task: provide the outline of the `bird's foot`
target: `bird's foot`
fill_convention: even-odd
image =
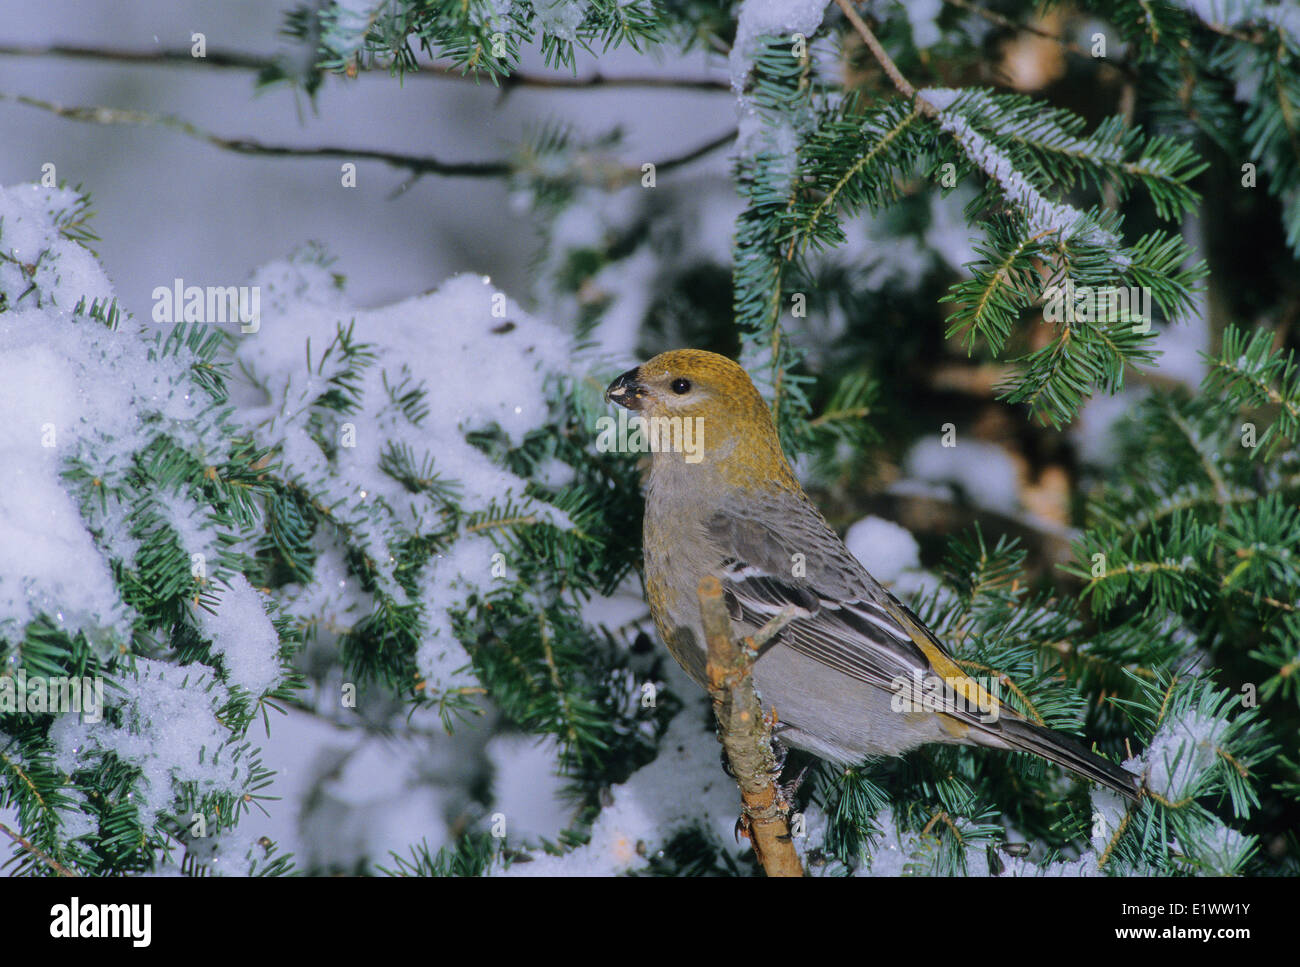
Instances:
[[[720,746],[719,751],[720,763],[723,770],[733,781],[737,779],[734,769],[731,764],[725,746]]]
[[[777,789],[778,801],[784,810],[789,811],[794,810],[796,796],[811,768],[811,763],[804,765],[794,779],[786,783],[777,783]]]
[[[746,839],[750,839],[750,822],[749,817],[742,813],[737,820],[734,829],[735,840],[739,844],[742,836]]]
[[[774,762],[774,766],[771,774],[775,777],[779,777],[785,766],[788,755],[788,748],[776,738],[772,738],[770,742]],[[738,778],[731,764],[725,746],[719,752],[721,766],[728,776],[734,780]]]
[[[770,740],[770,744],[774,761],[774,774],[779,776],[785,766],[788,755],[788,747],[774,735]]]

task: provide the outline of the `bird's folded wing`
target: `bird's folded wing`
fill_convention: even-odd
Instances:
[[[791,543],[770,532],[765,525],[750,519],[715,523],[710,532],[726,556],[722,574],[725,594],[734,619],[757,629],[790,608],[794,616],[770,645],[785,645],[852,678],[887,691],[897,692],[901,684],[924,680],[928,689],[940,688],[954,700],[945,704],[945,711],[971,723],[988,723],[987,711],[1000,708],[997,700],[966,674],[913,613],[870,577],[820,519],[834,545],[818,550],[817,543],[829,539],[823,534],[809,534],[804,568],[790,568]]]

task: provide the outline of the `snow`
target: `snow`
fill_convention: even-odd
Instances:
[[[215,562],[218,554],[215,531],[207,508],[184,500],[174,495],[167,502],[160,504],[159,508],[179,537],[182,549],[190,556],[201,554],[205,570],[209,562]]]
[[[576,469],[558,458],[550,457],[541,462],[537,467],[533,475],[538,482],[550,489],[558,491],[572,484],[576,478]]]
[[[286,610],[295,615],[310,616],[320,629],[339,629],[348,628],[370,612],[370,600],[361,587],[361,581],[349,572],[342,549],[320,532],[312,538],[316,561],[311,581],[305,584],[290,584],[280,590],[279,597]]]
[[[812,45],[816,31],[820,27],[827,4],[826,0],[744,0],[737,19],[736,33],[729,56],[732,89],[737,94],[738,114],[738,134],[732,151],[737,158],[750,159],[763,152],[771,153],[781,167],[774,182],[789,181],[796,174],[798,133],[792,124],[811,125],[813,118],[804,115],[796,119],[775,116],[768,112],[760,112],[743,93],[761,38],[772,34],[791,44],[793,58],[794,34],[801,34],[807,44]]]
[[[1300,47],[1300,6],[1292,2],[1269,4],[1260,3],[1255,0],[1183,0],[1183,5],[1202,22],[1221,27],[1234,28],[1248,22],[1269,24],[1282,34],[1291,47]],[[1258,58],[1243,57],[1234,59],[1230,64],[1232,77],[1235,83],[1234,99],[1244,105],[1253,104],[1259,97],[1259,88],[1264,79],[1264,70]]]
[[[975,197],[975,192],[968,186],[962,185],[947,193],[935,192],[931,194],[930,209],[930,223],[925,232],[925,247],[940,255],[949,267],[965,276],[970,274],[965,266],[977,259],[974,244],[975,231],[965,222],[964,207]]]
[[[692,213],[694,218],[685,240],[687,256],[696,258],[729,268],[732,263],[736,220],[744,208],[743,202],[729,183],[718,180],[700,186],[693,193]]]
[[[1258,8],[1258,14],[1270,23],[1286,36],[1291,47],[1300,47],[1300,8],[1294,3],[1282,3],[1276,5]]]
[[[613,593],[607,596],[594,595],[581,606],[582,621],[592,627],[604,627],[610,629],[621,628],[649,615],[640,581],[634,570],[626,576]]]
[[[1029,858],[1009,857],[1004,859],[1002,877],[1096,877],[1106,875],[1108,870],[1099,863],[1106,854],[1116,833],[1124,823],[1129,809],[1129,803],[1117,793],[1099,786],[1090,788],[1090,801],[1093,809],[1089,847],[1083,850],[1078,856],[1040,865]],[[1133,762],[1124,764],[1131,771],[1136,771]]]
[[[868,842],[863,860],[852,865],[852,876],[860,878],[888,878],[931,875],[934,869],[936,839],[932,836],[924,836],[915,831],[899,829],[897,818],[890,807],[884,807],[871,819],[878,831]],[[834,876],[843,872],[844,867],[835,862],[820,864],[810,863],[812,849],[821,847],[824,842],[828,824],[825,815],[817,805],[811,803],[804,816],[807,837],[794,839],[808,876]],[[982,875],[987,869],[986,851],[983,843],[965,848],[967,875]]]
[[[54,227],[60,213],[73,211],[78,195],[70,189],[46,188],[35,185],[20,185],[0,188],[0,212],[4,216],[0,231],[0,249],[13,259],[0,261],[0,290],[8,294],[12,306],[21,307],[31,303],[19,300],[30,285],[50,294],[57,305],[69,311],[82,296],[90,300],[108,298],[111,294],[111,287],[105,274],[91,253],[81,245],[56,233]],[[28,278],[16,263],[35,266],[35,272]]]
[[[945,447],[941,436],[924,437],[915,444],[905,459],[905,470],[908,475],[926,483],[950,483],[960,486],[968,498],[989,509],[1012,515],[1019,507],[1018,478],[1016,468],[1009,455],[998,446],[983,441],[964,439],[959,434],[955,446]]]
[[[956,594],[947,586],[939,576],[929,571],[918,569],[903,570],[890,587],[893,594],[902,600],[936,598],[936,608],[942,610],[957,606],[958,602]]]
[[[187,493],[146,492],[143,505],[113,493],[141,469],[138,454],[161,434],[205,461],[222,462],[230,450],[230,437],[191,378],[192,357],[185,346],[163,355],[158,349],[159,328],[123,314],[114,330],[88,315],[73,314],[77,304],[115,296],[102,270],[89,250],[64,236],[64,226],[83,211],[75,195],[65,190],[24,186],[0,189],[0,248],[30,269],[18,270],[14,261],[0,261],[0,296],[10,307],[0,321],[0,495],[0,635],[21,640],[24,625],[43,612],[70,634],[83,632],[104,658],[125,654],[137,616],[124,604],[109,565],[135,567],[140,541],[129,529],[150,511],[172,525],[187,553],[204,553],[215,567],[215,532],[203,506]],[[241,797],[250,790],[253,757],[229,746],[232,734],[224,719],[233,695],[212,669],[135,656],[115,673],[121,688],[105,689],[105,700],[116,714],[94,722],[58,715],[49,731],[53,760],[65,772],[94,767],[107,753],[138,768],[142,775],[125,795],[136,803],[146,826],[172,813],[184,790]],[[211,620],[197,619],[211,636],[231,682],[259,695],[279,681],[279,639],[247,581],[235,575]],[[72,809],[67,815],[66,836],[89,833],[89,819]],[[98,482],[102,490],[61,476],[73,465]],[[223,851],[247,849],[227,835]]]
[[[737,157],[751,158],[764,153],[768,155],[766,168],[774,192],[782,192],[790,185],[798,169],[798,137],[793,127],[787,119],[761,113],[744,105],[739,121],[736,140],[732,150]]]
[[[933,267],[934,257],[930,247],[931,239],[919,240],[914,234],[894,235],[887,225],[868,210],[863,210],[845,221],[843,227],[849,244],[815,255],[829,264],[841,264],[856,276],[853,284],[856,289],[875,291],[891,286],[907,290],[915,287]],[[841,313],[831,319],[832,324],[810,341],[810,349],[815,359],[823,344],[829,346],[851,323]],[[820,322],[814,314],[805,321],[811,325]]]
[[[628,229],[636,219],[645,190],[636,184],[608,193],[585,187],[579,188],[574,203],[563,210],[555,217],[549,232],[551,245],[558,250],[600,247],[604,244],[608,236]]]
[[[1265,8],[1255,0],[1182,0],[1183,6],[1205,23],[1226,26],[1233,25],[1247,18],[1276,8]]]
[[[941,128],[954,136],[970,159],[999,185],[1005,198],[1026,213],[1030,235],[1046,234],[1057,235],[1063,242],[1074,238],[1112,251],[1111,259],[1121,271],[1128,267],[1127,259],[1118,253],[1123,244],[1117,236],[1092,223],[1085,213],[1068,205],[1050,202],[1016,168],[1010,158],[975,129],[961,112],[977,109],[981,102],[979,94],[956,89],[931,89],[920,90],[917,95],[939,110],[938,121]],[[960,97],[962,101],[960,109],[953,109]]]
[[[589,7],[588,2],[569,2],[569,0],[541,0],[534,6],[541,29],[546,33],[551,34],[571,43],[577,40],[577,29],[587,15]]]
[[[1216,823],[1212,831],[1195,844],[1189,844],[1189,851],[1207,868],[1201,871],[1210,876],[1231,876],[1258,841],[1254,836],[1245,835],[1220,823]]]
[[[821,24],[827,4],[826,0],[743,0],[737,20],[736,32],[729,57],[732,88],[739,95],[752,66],[752,58],[759,39],[764,35],[776,35],[788,38],[798,32],[810,41]]]
[[[484,807],[472,799],[467,789],[481,781],[488,764],[482,753],[488,730],[466,727],[449,736],[435,717],[417,711],[411,718],[412,729],[380,732],[368,725],[357,710],[339,708],[337,684],[326,684],[315,700],[316,714],[289,706],[285,715],[271,714],[269,735],[255,722],[249,738],[262,745],[264,765],[276,773],[271,792],[279,798],[243,818],[238,829],[255,838],[265,836],[296,857],[297,866],[308,870],[353,872],[361,866],[394,868],[390,851],[409,858],[411,846],[424,842],[433,852],[453,842],[452,826],[472,820]],[[360,703],[379,716],[372,701]]]
[[[129,613],[116,591],[106,559],[96,547],[73,500],[61,487],[56,452],[39,447],[39,425],[50,412],[38,412],[47,392],[56,395],[72,386],[68,365],[41,348],[25,354],[0,352],[0,406],[7,415],[0,429],[0,636],[21,640],[23,627],[42,612],[49,614],[71,633],[84,630],[97,639],[111,631],[124,640],[130,635]],[[32,378],[36,395],[26,394],[24,374]],[[76,399],[71,391],[64,399]]]
[[[698,698],[698,688],[681,676],[681,681],[697,693],[684,710],[676,715],[660,743],[659,755],[624,782],[609,789],[611,804],[604,807],[592,826],[590,842],[562,856],[535,854],[532,862],[516,863],[502,873],[509,876],[611,876],[646,867],[648,857],[667,843],[675,832],[698,824],[728,847],[734,842],[734,825],[741,807],[737,785],[721,770],[717,738],[704,726],[704,703]]]
[[[486,751],[493,768],[493,803],[490,812],[501,812],[506,818],[507,842],[513,846],[521,841],[536,842],[542,837],[553,841],[574,819],[575,805],[564,794],[564,780],[558,776],[558,745],[553,737],[541,738],[511,733],[494,736],[487,744]]]
[[[919,546],[910,532],[895,523],[873,516],[868,516],[852,524],[845,535],[844,543],[849,550],[877,580],[887,585],[891,584],[906,570],[919,568]]]
[[[595,289],[612,297],[592,332],[592,337],[602,352],[621,360],[630,359],[634,356],[641,337],[641,327],[650,306],[659,293],[655,284],[660,272],[661,255],[647,247],[642,247],[625,259],[609,263],[592,278],[591,283]]]
[[[227,587],[218,591],[219,598],[214,615],[201,607],[194,608],[202,634],[211,639],[213,651],[221,657],[231,682],[240,686],[256,697],[274,688],[281,675],[279,656],[279,637],[264,610],[261,597],[242,574],[235,574],[227,581]]]
[[[1097,786],[1090,788],[1089,796],[1093,811],[1090,844],[1097,856],[1103,856],[1123,823],[1128,810],[1128,803],[1119,793]]]
[[[394,534],[410,533],[429,506],[427,494],[416,494],[378,468],[389,445],[405,445],[417,460],[431,456],[433,473],[456,487],[461,510],[472,514],[511,503],[518,514],[562,528],[570,526],[566,515],[542,501],[522,495],[527,481],[509,472],[464,438],[468,431],[497,426],[512,446],[547,422],[549,381],[570,367],[569,340],[559,329],[530,315],[482,276],[466,273],[450,279],[434,291],[373,310],[351,306],[330,275],[310,254],[267,266],[254,279],[267,289],[261,332],[238,340],[236,355],[264,395],[262,405],[241,407],[240,418],[258,438],[281,447],[284,474],[308,490],[346,525],[377,568],[380,588],[401,603],[408,594],[392,575],[396,561],[388,545]],[[416,658],[421,676],[434,688],[458,688],[474,683],[462,670],[469,658],[452,636],[450,615],[470,593],[491,585],[494,548],[485,533],[463,532],[438,554],[421,577],[419,602],[426,627]],[[317,368],[339,324],[352,325],[354,341],[368,344],[376,359],[358,375],[360,407],[336,418],[340,443],[328,457],[309,432],[313,401],[329,387],[330,367],[309,371],[305,361],[308,342]],[[390,400],[390,386],[423,387],[429,416],[417,426]],[[309,590],[302,591],[301,601],[322,601]]]
[[[309,844],[303,859],[313,866],[350,870],[366,862],[391,866],[390,851],[407,857],[410,846],[423,840],[434,851],[449,842],[444,816],[447,792],[435,785],[419,781],[418,747],[374,734],[341,749],[326,747],[311,771],[314,793],[320,800],[310,814],[299,818],[299,832]],[[335,762],[332,769],[321,768],[331,759]]]
[[[548,422],[552,383],[573,369],[568,336],[529,314],[479,275],[458,275],[431,292],[372,310],[354,305],[317,248],[266,266],[249,281],[262,292],[263,326],[258,333],[232,334],[241,377],[231,380],[234,425],[220,429],[190,379],[188,353],[151,359],[159,328],[124,315],[116,331],[67,311],[87,293],[110,298],[114,292],[91,254],[58,235],[56,215],[77,203],[69,192],[0,188],[1,244],[17,258],[37,262],[35,294],[25,271],[0,274],[1,291],[15,308],[0,315],[0,515],[0,622],[13,635],[41,611],[114,653],[131,636],[133,614],[123,605],[109,569],[114,560],[132,564],[141,541],[129,533],[139,516],[115,500],[80,506],[59,473],[75,457],[106,482],[121,483],[142,447],[161,431],[207,459],[222,460],[240,431],[281,447],[282,471],[322,500],[391,579],[390,535],[415,532],[430,505],[378,470],[383,445],[392,439],[434,459],[434,472],[459,487],[458,503],[468,514],[503,506],[561,528],[571,526],[565,513],[522,493],[528,484],[465,441],[466,431],[496,427],[511,446]],[[207,507],[184,493],[159,492],[151,509],[174,530],[185,555],[204,554],[213,609],[191,611],[221,670],[138,657],[122,692],[107,692],[118,718],[93,725],[62,716],[51,736],[58,767],[73,772],[111,752],[142,771],[131,793],[146,824],[171,814],[183,787],[242,796],[249,788],[252,752],[233,762],[230,730],[218,716],[240,689],[259,697],[280,679],[280,644],[262,595],[240,574],[219,573],[220,528]],[[303,742],[275,761],[288,772],[307,756],[312,809],[292,797],[308,788],[289,781],[287,809],[305,809],[291,824],[290,848],[301,847],[306,861],[334,868],[379,861],[422,840],[435,849],[449,841],[448,821],[465,808],[466,764],[482,759],[483,730],[464,730],[455,741],[455,783],[421,782],[429,759],[378,741],[356,743],[365,733],[309,728],[275,738]],[[492,589],[500,559],[489,528],[465,528],[425,568],[416,600],[427,625],[415,660],[435,689],[476,685],[465,649],[451,634],[450,613],[474,590]],[[313,579],[281,589],[282,610],[312,628],[312,648],[337,648],[337,638],[373,610],[374,599],[350,573],[337,535],[325,527],[315,535]],[[554,750],[500,742],[491,749],[502,807],[518,814],[514,830],[553,837],[568,819],[554,772]],[[310,433],[311,402],[332,385],[338,361],[322,359],[339,323],[354,324],[354,340],[370,343],[376,360],[361,373],[357,411],[339,416],[334,451],[327,454]],[[191,854],[218,869],[240,870],[261,853],[251,816],[236,832],[193,843]],[[415,427],[389,398],[390,386],[424,387],[429,418]],[[573,467],[551,458],[536,472],[538,481],[561,488],[573,479]],[[339,713],[339,682],[326,680],[315,691],[320,708]],[[437,710],[417,709],[411,727],[442,733]],[[528,796],[552,789],[555,808],[526,813]],[[86,824],[72,815],[74,834]]]
[[[1003,877],[1097,877],[1105,875],[1105,871],[1098,864],[1099,855],[1091,851],[1071,860],[1062,860],[1040,866],[1028,858],[1013,857],[1003,858]]]
[[[243,796],[250,778],[248,755],[236,760],[225,746],[231,735],[219,718],[220,711],[230,700],[230,694],[212,672],[197,664],[181,668],[162,661],[136,657],[134,673],[121,676],[122,690],[106,689],[106,706],[118,709],[118,722],[106,718],[92,726],[71,715],[57,716],[49,732],[56,768],[68,773],[93,766],[100,754],[111,753],[141,771],[141,777],[127,797],[135,801],[146,827],[170,812],[183,784],[192,783],[200,796],[217,791]]]
[[[1136,412],[1141,401],[1150,392],[1144,388],[1126,387],[1113,395],[1097,394],[1088,399],[1071,425],[1069,431],[1082,461],[1093,466],[1107,466],[1115,461],[1115,430],[1118,423]]]
[[[1147,786],[1170,802],[1178,802],[1194,794],[1205,775],[1217,762],[1219,745],[1229,723],[1192,709],[1182,715],[1170,718],[1162,724],[1141,758],[1147,765]]]
[[[574,253],[585,250],[604,251],[614,238],[626,236],[642,216],[648,192],[638,183],[608,192],[585,187],[579,188],[573,203],[558,214],[549,227],[545,258],[535,274],[536,283],[533,294],[540,305],[539,315],[575,328],[590,303],[608,300],[591,336],[603,359],[627,368],[639,361],[635,353],[644,312],[658,293],[653,290],[659,267],[644,246],[622,260],[610,262],[576,294],[551,290],[547,285],[563,272]],[[664,186],[654,191],[671,190]]]
[[[495,547],[486,537],[469,535],[457,541],[448,551],[435,555],[422,583],[421,602],[427,625],[417,650],[416,665],[424,679],[442,688],[464,687],[475,683],[465,670],[471,660],[463,645],[455,638],[449,611],[463,598],[461,592],[466,594],[490,584]]]
[[[944,7],[943,0],[908,0],[900,5],[904,7],[912,30],[913,40],[916,47],[922,49],[933,46],[940,40],[941,32],[936,19]]]
[[[874,819],[881,833],[873,838],[869,847],[867,861],[855,871],[856,876],[871,877],[898,877],[904,875],[920,844],[917,834],[910,832],[900,834],[891,808],[884,808]]]
[[[1216,741],[1228,724],[1191,710],[1186,715],[1164,723],[1144,753],[1123,763],[1125,769],[1140,776],[1145,769],[1148,788],[1171,802],[1177,802],[1194,792],[1198,780],[1217,758]],[[1040,866],[1027,859],[1010,859],[1005,863],[1004,876],[1101,876],[1109,870],[1098,865],[1133,807],[1117,793],[1101,787],[1093,787],[1089,793],[1093,810],[1090,846],[1077,857]],[[1254,845],[1255,839],[1232,830],[1215,820],[1207,835],[1192,843],[1171,842],[1172,848],[1197,862],[1199,875],[1228,876],[1236,861]],[[1112,864],[1109,872],[1118,872]]]
[[[321,44],[327,44],[345,57],[356,53],[362,48],[367,30],[374,17],[374,13],[382,4],[384,0],[335,0],[333,7],[334,16],[322,19]]]
[[[1184,384],[1194,393],[1198,390],[1209,366],[1202,353],[1210,353],[1212,341],[1208,296],[1205,286],[1201,285],[1192,290],[1189,307],[1176,329],[1171,325],[1160,326],[1156,345],[1161,353],[1156,364],[1161,373]],[[1192,250],[1182,268],[1187,268],[1206,257],[1206,223],[1193,212],[1183,219],[1182,236],[1192,244]]]
[[[36,266],[30,277],[12,261],[0,261],[0,295],[13,308],[0,316],[0,459],[0,633],[11,635],[44,610],[70,633],[84,631],[102,648],[131,636],[131,614],[116,592],[109,569],[109,559],[130,560],[135,548],[121,508],[111,500],[106,510],[97,501],[80,508],[59,474],[75,459],[106,484],[118,484],[131,469],[135,453],[159,432],[168,432],[182,445],[196,441],[199,403],[190,396],[185,359],[172,356],[151,360],[153,330],[125,317],[115,333],[96,320],[70,313],[83,298],[110,299],[114,292],[90,251],[59,233],[62,216],[76,210],[76,196],[67,190],[22,186],[0,189],[0,248],[20,263]],[[214,451],[229,444],[208,441]]]
[[[401,849],[427,833],[435,848],[449,840],[444,828],[446,801],[438,795],[412,791],[409,775],[396,767],[412,768],[407,749],[404,756],[395,755],[391,746],[375,741],[364,754],[355,755],[329,785],[325,799],[328,809],[346,810],[348,819],[334,823],[335,812],[313,819],[312,836],[304,836],[303,843],[332,844],[337,835],[341,852],[315,855],[311,858],[330,863],[343,862],[345,857],[373,856],[390,846]],[[467,535],[436,559],[424,577],[429,578],[426,594],[419,599],[430,626],[447,630],[423,638],[419,660],[420,667],[449,684],[469,680],[453,678],[453,670],[468,659],[462,648],[451,639],[444,605],[463,596],[467,588],[476,583],[490,587],[491,542],[482,536]],[[104,603],[95,605],[96,612],[119,603],[106,567],[110,559],[134,556],[134,540],[126,532],[123,508],[111,508],[104,514],[79,510],[69,502],[61,507],[54,496],[39,510],[49,510],[80,544],[58,552],[58,560],[76,560],[79,573],[63,578],[76,584],[80,599],[93,602],[102,597]],[[314,580],[285,595],[297,614],[314,616],[324,623],[349,626],[370,610],[371,598],[348,571],[337,544],[319,534]],[[546,746],[534,747],[530,739],[514,736],[510,740],[494,740],[489,751],[497,776],[494,808],[500,808],[510,816],[512,833],[524,831],[515,819],[527,805],[529,785],[536,782],[538,790],[549,790],[554,779],[547,774],[549,750]],[[628,260],[626,267],[606,269],[599,280],[614,298],[606,322],[598,333],[604,349],[620,343],[631,352],[641,323],[636,313],[647,304],[654,277],[652,264]],[[286,314],[302,313],[304,303],[321,308],[321,315],[335,314],[342,322],[367,311],[359,308],[354,298],[339,292],[327,270],[313,265],[280,265],[280,311]],[[352,461],[342,471],[327,460],[314,440],[290,419],[283,420],[285,462],[303,472],[303,479],[318,479],[327,474],[344,476],[354,470],[367,476],[364,484],[371,495],[386,484],[382,479],[373,486],[373,454],[343,454]],[[21,356],[21,346],[9,369],[0,374],[0,398],[12,371],[33,372],[54,387],[79,378],[79,362],[72,362],[60,349],[33,343],[32,353],[46,353],[33,368]],[[583,615],[588,621],[607,616],[612,626],[632,619],[645,610],[635,579],[631,579],[621,595],[610,599],[594,599]],[[171,518],[187,550],[205,552],[211,545],[213,534],[200,515],[192,515],[193,507],[177,506]],[[234,623],[262,630],[261,642],[268,647],[272,643],[265,638],[266,615],[254,613],[262,607],[256,591],[247,587],[221,593],[223,617],[226,605],[242,611],[243,621]],[[436,436],[437,447],[427,447],[438,458],[438,466],[449,479],[470,479],[484,466],[476,462],[475,454],[462,452],[455,445],[444,451],[445,438]],[[602,225],[585,202],[565,211],[565,230],[572,238],[587,237],[594,243],[601,238]],[[951,220],[941,225],[934,218],[925,240],[954,265],[963,241],[954,234],[960,224]],[[637,828],[636,803],[644,798],[652,803],[665,796],[647,782],[637,785],[634,779],[620,788],[626,821],[624,828]],[[701,746],[708,769],[701,769],[701,782],[711,773],[721,781],[722,800],[734,796],[734,789],[717,768],[716,747],[706,730],[688,730],[690,741]],[[91,406],[73,405],[74,395],[52,388],[44,394],[50,404],[68,409],[52,421],[59,427],[61,449],[66,428]],[[52,494],[60,490],[53,460],[36,488],[25,478],[16,485],[0,477],[0,496],[25,489]],[[481,377],[475,361],[452,350],[446,369],[463,366],[464,382],[476,390],[497,384],[494,377]],[[702,224],[713,232],[710,247],[729,258],[731,218],[701,217]],[[70,281],[66,265],[59,274],[58,285],[67,283],[68,301],[57,304],[66,311],[79,292],[110,292],[105,278],[101,289],[89,275],[79,281]],[[294,817],[293,808],[306,800],[308,784],[282,783],[279,776],[273,792],[287,797],[277,808]],[[307,726],[298,731],[286,729],[276,734],[277,743],[288,748],[283,760],[290,767],[297,764],[305,734],[312,730]],[[913,35],[921,45],[926,28],[934,29],[933,17],[926,23],[925,9],[934,5],[932,0],[904,8],[913,26]],[[909,238],[905,243],[882,246],[889,257],[905,252],[910,265],[918,261],[923,251]],[[789,144],[796,135],[794,127],[762,125],[760,135]],[[562,482],[570,472],[563,463],[556,462],[543,468],[537,477],[549,483]],[[358,422],[362,446],[379,424],[370,407],[362,407],[365,414]],[[527,832],[543,836],[549,824],[560,821],[561,813],[550,814],[535,806],[537,827]],[[31,543],[34,533],[21,531],[0,536],[0,547],[9,548]],[[751,3],[744,5],[757,24],[760,8],[775,17],[779,7],[794,8],[796,4]],[[132,400],[114,403],[105,396],[102,400],[101,419],[114,412],[131,412]],[[0,504],[0,520],[21,528],[25,506],[13,511]],[[874,869],[881,871],[891,869],[895,861],[889,851],[899,846],[895,835],[892,848],[886,843]],[[232,682],[257,680],[253,668],[236,673],[227,662]],[[725,828],[722,840],[730,846],[730,820],[734,819],[734,802],[718,827]],[[29,227],[14,221],[14,239],[8,234],[12,223],[6,218],[4,244],[8,244]],[[431,335],[428,347],[415,346],[418,351],[447,351],[442,339]],[[543,19],[582,8],[584,4],[571,4],[554,14],[547,5],[540,11]],[[61,576],[55,562],[45,569],[41,581],[54,582]],[[889,548],[906,558],[906,542],[900,534],[892,535],[898,541]],[[393,357],[402,357],[411,343],[400,343],[396,348],[386,347],[385,352]],[[465,316],[464,329],[477,324],[483,313],[473,311]],[[365,522],[374,501],[369,499],[354,518]],[[53,600],[68,598],[65,587],[51,584]],[[478,414],[460,418],[456,421],[467,427],[477,419],[496,419]],[[255,355],[253,340],[240,340],[242,354]],[[14,588],[6,573],[0,570],[0,592]],[[364,12],[375,5],[350,0],[347,7]],[[506,430],[515,440],[526,430],[527,422]],[[378,317],[390,307],[373,313],[374,328],[384,328],[388,322]],[[943,201],[943,212],[951,215],[958,201],[951,198]],[[298,361],[302,356],[303,339],[289,346]],[[434,408],[429,423],[441,424],[443,411]],[[510,4],[497,1],[493,5],[498,15],[504,15]],[[42,265],[47,287],[57,284],[52,273]],[[0,466],[10,466],[12,454],[0,451]],[[522,416],[506,401],[503,416]],[[578,862],[600,862],[579,851]],[[384,493],[380,496],[406,500],[404,493]],[[640,197],[643,192],[638,188],[629,190],[626,198]],[[277,270],[273,268],[260,275],[267,283]],[[466,466],[464,478],[457,475],[461,456]],[[873,569],[888,569],[890,562],[868,564]],[[412,805],[398,800],[414,796],[422,797]],[[0,427],[0,438],[6,439],[11,426]],[[91,259],[88,268],[102,277],[102,273]],[[682,726],[694,710],[689,709],[680,716]],[[377,553],[387,545],[375,542],[370,545]],[[0,274],[14,267],[8,263],[0,263]],[[939,214],[940,200],[935,198],[932,214]],[[313,345],[319,353],[323,341],[314,338]],[[16,412],[4,399],[4,413]],[[356,729],[347,737],[354,741],[362,730]],[[81,248],[65,243],[75,256]],[[973,486],[967,488],[972,495],[984,492]],[[322,638],[328,641],[331,632],[321,630]],[[306,389],[310,385],[303,381],[294,387]],[[34,573],[29,567],[24,576],[31,578]],[[491,472],[500,476],[500,470],[492,465]],[[41,530],[39,537],[48,538],[48,531]],[[10,605],[0,603],[6,615]],[[476,501],[480,495],[467,488]],[[295,718],[308,718],[295,710]],[[117,619],[125,626],[126,614]],[[419,453],[426,448],[413,443]],[[96,576],[103,585],[96,589]],[[222,634],[233,646],[234,639]],[[821,3],[816,16],[821,20]],[[510,482],[517,489],[521,481]],[[330,735],[344,730],[330,729]]]

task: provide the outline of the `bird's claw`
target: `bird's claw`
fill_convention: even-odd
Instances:
[[[812,765],[806,763],[793,780],[787,783],[777,783],[777,793],[779,802],[783,809],[787,811],[793,810],[795,806],[795,798],[805,779]]]
[[[770,742],[774,761],[774,774],[779,776],[785,766],[788,755],[788,748],[777,738],[773,737]]]
[[[719,753],[721,766],[724,771],[733,781],[737,779],[736,774],[731,764],[725,747],[720,747]]]
[[[739,843],[742,836],[749,840],[750,822],[748,815],[742,814],[737,819],[734,829],[735,841]]]

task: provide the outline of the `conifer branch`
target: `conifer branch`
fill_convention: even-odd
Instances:
[[[802,866],[793,843],[786,815],[788,808],[776,782],[778,772],[772,751],[770,729],[751,679],[752,661],[731,637],[731,629],[720,582],[712,576],[701,581],[698,593],[708,648],[707,678],[722,742],[742,796],[742,817],[747,823],[754,851],[768,876],[803,876]]]
[[[143,50],[63,44],[30,45],[10,44],[0,46],[0,56],[64,58],[136,65],[175,66],[258,71],[264,72],[282,67],[281,58],[209,48],[203,57],[195,57],[189,48]],[[684,78],[650,75],[607,76],[598,72],[584,77],[553,76],[524,72],[514,72],[494,80],[504,93],[514,88],[527,87],[542,89],[577,90],[600,88],[668,88],[709,92],[730,93],[730,83],[724,78]],[[480,83],[474,75],[448,66],[421,63],[405,72],[409,76]]]
[[[0,822],[0,831],[7,835],[24,850],[46,864],[60,876],[65,877],[76,877],[80,875],[71,870],[37,847],[28,840],[8,827],[8,826]]]
[[[99,106],[68,106],[27,96],[0,92],[0,100],[36,108],[67,119],[103,125],[150,126],[171,129],[221,149],[241,154],[274,157],[331,158],[378,161],[416,175],[430,174],[448,177],[506,177],[516,173],[518,165],[505,159],[474,162],[448,162],[434,157],[344,146],[297,146],[265,143],[253,138],[226,138],[207,131],[190,122],[173,116]],[[574,173],[578,180],[590,179],[608,188],[637,180],[643,175],[640,166],[615,165],[607,167],[597,166],[589,173],[577,168]],[[676,157],[655,164],[659,172],[669,171],[689,163],[729,143],[736,135],[732,129]]]
[[[140,111],[99,106],[69,106],[27,96],[0,92],[0,100],[36,108],[66,119],[102,125],[149,126],[171,129],[221,149],[241,154],[282,157],[311,157],[377,161],[418,174],[473,177],[504,177],[512,172],[514,166],[503,160],[453,163],[430,157],[378,150],[329,145],[312,147],[269,144],[250,138],[227,138],[214,134],[180,118]]]
[[[931,117],[937,112],[934,107],[916,96],[916,88],[906,79],[849,0],[834,0],[894,85],[906,99],[914,99],[922,112]]]

